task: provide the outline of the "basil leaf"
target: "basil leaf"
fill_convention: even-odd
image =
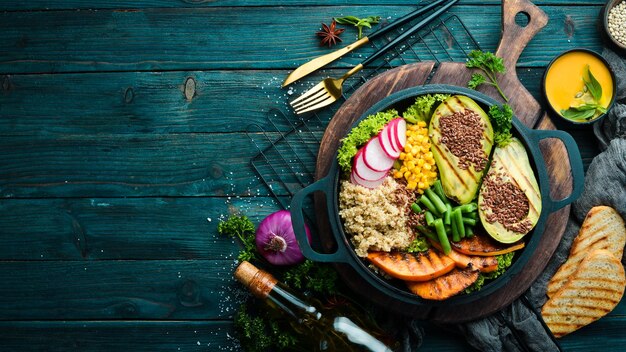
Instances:
[[[576,111],[580,111],[595,110],[599,107],[597,104],[582,104],[584,105],[576,106],[572,106],[568,109],[572,109]]]
[[[591,110],[587,110],[579,111],[571,108],[566,110],[561,110],[561,115],[566,118],[576,120],[584,119],[588,119],[594,116],[595,114],[595,109]]]
[[[357,25],[357,24],[360,20],[360,19],[354,16],[344,16],[346,17],[335,18],[335,21],[340,24],[344,24]]]
[[[596,101],[597,102],[599,101],[602,95],[602,88],[600,84],[593,75],[590,70],[590,68],[588,64],[587,66],[587,74],[589,78],[589,80],[588,81],[583,79],[585,83],[585,85],[588,89],[593,97]]]

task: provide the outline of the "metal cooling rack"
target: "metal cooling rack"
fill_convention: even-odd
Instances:
[[[390,52],[371,67],[366,67],[366,72],[352,78],[344,84],[343,97],[330,107],[309,115],[301,117],[290,111],[286,113],[279,109],[273,108],[266,114],[272,128],[264,128],[256,124],[248,126],[247,134],[259,152],[250,162],[252,167],[269,192],[283,208],[287,209],[292,196],[300,190],[313,182],[319,144],[328,123],[340,106],[364,83],[371,78],[389,69],[402,65],[424,61],[435,61],[437,64],[444,61],[465,61],[471,50],[480,49],[479,44],[459,18],[455,15],[450,15],[444,18],[441,17],[413,36],[395,46]],[[402,32],[402,28],[370,45],[377,50]],[[313,214],[305,214],[309,220],[313,219]],[[412,22],[403,27],[410,28]],[[314,207],[304,207],[311,210]]]

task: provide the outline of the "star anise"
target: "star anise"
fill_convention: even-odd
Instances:
[[[328,48],[338,43],[336,42],[340,42],[343,40],[338,36],[346,30],[342,28],[336,28],[336,22],[334,19],[329,26],[323,23],[322,24],[322,31],[317,32],[316,35],[322,38],[320,45],[328,45]]]

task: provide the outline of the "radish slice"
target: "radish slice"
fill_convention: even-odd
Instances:
[[[387,156],[382,147],[378,138],[373,138],[365,145],[363,155],[363,160],[367,166],[375,171],[386,171],[390,169],[393,165],[394,159]]]
[[[388,127],[385,127],[378,135],[378,137],[383,150],[388,157],[395,159],[399,157],[400,153],[400,152],[396,150],[393,146],[393,143],[391,138],[389,138]]]
[[[364,180],[359,177],[355,172],[351,172],[350,181],[354,184],[355,184],[368,188],[372,189],[376,188],[381,185],[384,181],[386,177],[384,177],[379,180],[374,181]]]
[[[356,174],[360,179],[370,181],[376,181],[380,179],[385,177],[387,173],[386,171],[380,171],[374,170],[365,164],[363,156],[364,154],[364,147],[356,153],[354,160],[352,172]]]
[[[400,145],[400,149],[403,149],[406,143],[406,121],[403,119],[396,119],[400,121],[395,125],[394,134],[396,141],[397,144]]]
[[[399,154],[403,150],[396,144],[396,140],[394,135],[395,125],[397,123],[393,122],[396,120],[392,120],[387,126],[388,126],[385,130],[385,134],[386,134],[391,143],[391,145],[395,151]]]

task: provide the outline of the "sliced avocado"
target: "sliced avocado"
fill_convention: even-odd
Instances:
[[[478,199],[478,210],[480,219],[485,229],[490,236],[501,243],[512,243],[518,241],[532,229],[538,221],[542,206],[541,197],[538,184],[530,164],[525,148],[519,139],[513,138],[505,147],[496,147],[490,167],[481,187]]]
[[[472,99],[461,95],[455,95],[442,102],[434,112],[429,125],[429,135],[431,142],[431,149],[439,171],[444,192],[446,196],[462,204],[470,203],[475,197],[482,177],[488,167],[488,160],[493,144],[493,129],[489,117],[481,107]]]

